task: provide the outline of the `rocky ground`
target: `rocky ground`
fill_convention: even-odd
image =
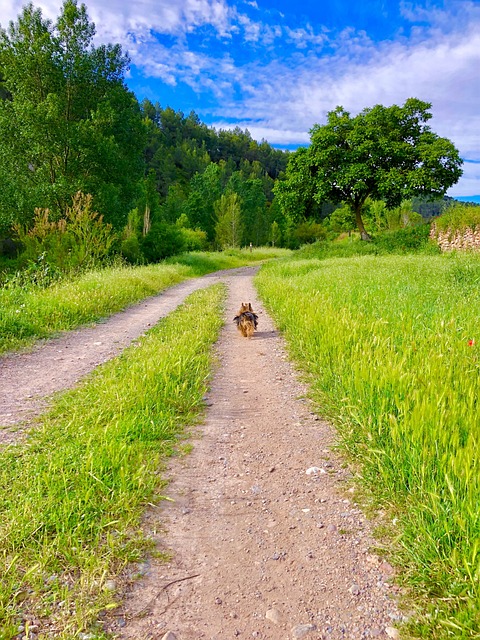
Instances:
[[[116,354],[133,334],[138,335],[177,305],[191,290],[223,279],[229,287],[225,326],[217,346],[218,365],[208,398],[205,420],[192,438],[193,453],[173,461],[168,472],[170,483],[164,492],[171,500],[147,512],[144,525],[160,551],[171,555],[168,563],[152,558],[134,567],[112,585],[122,597],[122,606],[102,622],[106,629],[122,639],[185,640],[243,638],[286,640],[295,638],[345,640],[399,638],[395,625],[403,619],[397,603],[399,595],[388,560],[373,553],[372,525],[355,502],[349,470],[334,448],[336,436],[331,426],[313,412],[304,389],[288,359],[282,339],[257,298],[252,282],[253,269],[244,268],[186,283],[148,301],[95,328],[77,331],[32,352],[1,360],[1,424],[12,424],[41,409],[40,395],[72,385],[88,369]],[[242,301],[250,301],[259,316],[259,329],[250,341],[239,334],[232,320]],[[18,388],[14,400],[5,406],[7,381]],[[145,315],[142,328],[134,329],[136,314]],[[9,440],[18,436],[9,428],[0,432]]]

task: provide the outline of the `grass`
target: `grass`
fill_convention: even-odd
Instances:
[[[175,257],[164,263],[140,267],[114,267],[85,273],[74,279],[61,280],[46,287],[42,287],[15,282],[0,289],[0,354],[30,345],[36,340],[49,337],[61,331],[69,330],[81,325],[97,321],[149,296],[157,294],[166,288],[189,278],[199,276],[217,270],[258,263],[288,253],[284,250],[265,249],[239,250],[217,253],[193,253]]]
[[[147,504],[159,505],[164,481],[160,473],[166,457],[180,450],[186,427],[198,421],[211,369],[211,347],[219,333],[225,291],[222,284],[193,293],[183,305],[117,358],[99,368],[81,387],[62,396],[25,443],[0,451],[0,639],[9,640],[16,636],[20,621],[40,620],[40,637],[76,638],[87,629],[96,639],[105,637],[97,624],[99,613],[117,607],[116,597],[110,583],[129,562],[139,559],[148,544],[141,532],[141,516]]]
[[[343,445],[360,464],[364,480],[395,521],[394,533],[397,559],[419,607],[418,621],[409,630],[416,638],[480,638],[480,414],[478,404],[480,396],[480,257],[469,255],[432,256],[412,255],[408,256],[363,256],[329,259],[289,259],[266,265],[257,278],[258,290],[287,338],[291,352],[304,371],[320,411],[331,418],[339,429]]]
[[[417,226],[387,231],[377,232],[371,242],[362,241],[359,234],[355,232],[350,237],[343,235],[333,241],[320,241],[302,248],[298,253],[298,257],[323,259],[328,258],[344,258],[362,255],[382,255],[397,254],[401,255],[410,254],[418,254],[435,255],[440,253],[439,247],[429,239],[430,224],[422,224]]]

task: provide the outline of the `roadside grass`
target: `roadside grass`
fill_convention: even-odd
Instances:
[[[209,379],[212,362],[211,348],[221,328],[225,289],[221,284],[192,293],[185,303],[115,359],[98,368],[80,387],[61,396],[25,442],[0,451],[0,639],[7,640],[17,637],[20,623],[28,639],[28,626],[37,623],[36,638],[76,638],[87,629],[96,638],[104,638],[101,628],[96,622],[102,612],[117,607],[117,597],[111,583],[128,562],[139,559],[150,543],[141,533],[141,516],[147,504],[159,505],[165,483],[161,474],[166,458],[181,450],[187,428],[198,421]]]
[[[228,252],[183,254],[161,264],[138,267],[114,267],[87,272],[75,278],[56,281],[46,288],[23,282],[16,284],[15,280],[0,289],[0,354],[30,345],[36,340],[49,337],[57,333],[102,319],[184,280],[218,270],[258,263],[289,253],[284,250],[261,248],[252,250],[233,250]]]
[[[418,617],[407,630],[415,638],[480,638],[480,630],[480,386],[480,256],[470,255],[425,256],[375,256],[328,259],[288,259],[265,265],[256,280],[259,292],[288,341],[289,349],[306,376],[319,412],[332,419],[340,434],[343,445],[359,464],[364,481],[391,518],[392,547],[418,609]]]

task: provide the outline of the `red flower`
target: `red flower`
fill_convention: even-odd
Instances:
[[[475,345],[475,341],[474,339],[470,339],[468,342],[468,346],[473,346]]]

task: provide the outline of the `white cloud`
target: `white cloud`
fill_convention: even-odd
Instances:
[[[480,195],[480,163],[465,162],[463,166],[463,175],[460,182],[455,185],[449,190],[447,195],[452,197],[459,196],[469,196]]]
[[[227,0],[135,0],[121,0],[113,3],[109,0],[96,0],[87,4],[89,16],[95,22],[98,36],[103,39],[112,39],[123,44],[127,33],[134,33],[138,37],[144,36],[145,32],[152,31],[164,34],[179,35],[205,25],[212,26],[221,36],[228,35],[235,12],[229,6]],[[24,0],[2,0],[2,26],[6,26],[9,20],[15,20],[25,4]],[[41,0],[33,3],[35,7],[40,7],[44,16],[50,19],[56,18],[60,13],[62,4],[61,0]]]

